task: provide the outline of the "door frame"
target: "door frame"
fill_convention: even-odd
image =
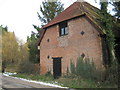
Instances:
[[[59,78],[61,76],[62,72],[62,57],[52,57],[53,61],[53,73],[54,78]],[[57,71],[55,69],[55,65],[54,64],[55,64],[54,60],[59,60],[61,61],[57,63],[60,64],[60,67],[57,68],[60,69],[59,73],[54,72]]]

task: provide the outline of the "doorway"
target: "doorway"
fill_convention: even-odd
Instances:
[[[56,57],[58,58],[53,58],[53,72],[54,78],[57,78],[61,76],[61,59],[63,58],[59,57]]]

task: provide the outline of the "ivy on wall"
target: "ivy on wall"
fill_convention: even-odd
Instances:
[[[115,59],[114,51],[115,45],[115,37],[113,33],[113,32],[112,28],[113,30],[113,25],[114,21],[112,16],[108,13],[107,14],[107,10],[108,2],[101,2],[101,13],[100,11],[101,18],[99,19],[101,24],[102,24],[103,30],[105,31],[106,35],[106,43],[108,51],[108,57],[107,61],[108,59],[107,63],[108,61],[107,65],[110,66],[111,66],[111,65]]]

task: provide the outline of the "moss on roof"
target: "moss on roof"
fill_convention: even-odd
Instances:
[[[100,31],[105,34],[105,30],[103,25],[102,25],[100,21],[101,17],[102,17],[100,13],[101,13],[101,10],[93,6],[86,2],[75,2],[71,5],[57,16],[51,21],[46,25],[42,28],[45,29],[49,27],[59,23],[66,20],[70,20],[71,19],[85,14],[85,15],[89,17],[89,18],[94,24],[95,25],[101,30],[98,31],[102,30]],[[120,37],[120,23],[113,25],[113,31],[116,37]],[[37,44],[38,45],[39,45],[44,35],[45,31],[44,31],[39,40]]]
[[[100,9],[97,8],[93,6],[86,2],[75,2],[71,5],[56,17],[50,22],[42,28],[46,28],[50,26],[54,25],[63,21],[68,20],[75,17],[85,14],[90,17],[90,18],[94,24],[96,24],[101,30],[102,28],[102,26],[99,21],[100,17],[101,17],[99,13],[100,13]],[[103,31],[105,34],[104,30],[103,28]]]

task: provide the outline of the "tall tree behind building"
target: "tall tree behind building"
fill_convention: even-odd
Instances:
[[[104,32],[105,30],[106,36],[104,38],[106,45],[107,49],[106,50],[108,54],[106,55],[107,59],[107,62],[105,64],[106,69],[105,71],[105,75],[104,79],[108,81],[109,83],[113,83],[117,84],[118,82],[118,69],[117,64],[118,66],[117,60],[115,54],[115,47],[116,45],[115,40],[115,36],[113,32],[113,28],[115,23],[114,17],[109,13],[107,12],[108,10],[107,11],[108,3],[109,3],[108,0],[106,1],[108,2],[101,2],[101,19],[100,21],[103,26]]]
[[[100,3],[101,5],[101,11],[100,15],[101,13],[101,17],[100,21],[106,34],[106,39],[107,53],[108,53],[107,57],[108,57],[105,63],[106,65],[111,66],[111,65],[115,59],[114,51],[115,45],[115,38],[112,30],[113,28],[113,21],[114,23],[113,18],[107,11],[108,11],[107,6],[108,8],[108,2],[102,2]]]
[[[115,11],[115,17],[117,17],[117,20],[120,24],[120,1],[116,2],[116,0],[113,0],[113,4],[114,8],[113,10]]]
[[[31,36],[29,37],[27,37],[27,41],[29,50],[29,60],[33,63],[39,63],[39,57],[40,59],[39,55],[39,51],[36,46],[36,41],[37,43],[38,39],[36,35],[36,33],[32,32]]]
[[[40,7],[40,13],[37,12],[39,18],[43,25],[48,23],[49,22],[56,16],[62,12],[64,10],[63,5],[60,1],[56,0],[44,0],[46,1],[42,2],[42,5]],[[42,14],[42,15],[41,16],[41,14]]]
[[[32,32],[31,36],[27,38],[28,45],[30,54],[29,58],[30,56],[30,61],[34,63],[39,63],[40,57],[39,51],[36,46],[36,44],[41,35],[43,30],[42,31],[42,26],[48,23],[49,22],[55,17],[59,14],[64,10],[63,5],[60,1],[56,0],[51,0],[53,1],[49,0],[45,0],[40,7],[40,13],[37,12],[40,22],[42,22],[42,25],[40,27],[35,25],[32,26],[36,29],[37,33],[36,33],[32,31]]]

